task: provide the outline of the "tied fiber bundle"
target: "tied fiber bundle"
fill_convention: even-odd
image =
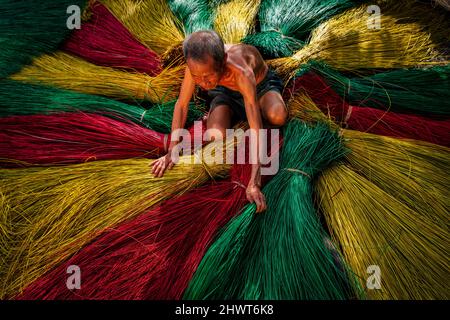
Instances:
[[[423,215],[403,204],[390,194],[386,192],[345,165],[328,168],[317,182],[316,188],[321,210],[324,214],[334,239],[339,243],[346,260],[361,280],[361,285],[366,286],[368,276],[368,266],[375,265],[380,268],[381,290],[367,290],[368,297],[372,299],[449,299],[448,276],[449,265],[447,255],[449,238],[448,233],[448,225],[433,223]]]
[[[290,56],[292,55],[303,46],[303,41],[307,40],[310,32],[322,22],[327,20],[333,16],[352,6],[352,1],[346,0],[331,0],[327,1],[315,0],[290,0],[284,1],[262,0],[258,14],[260,23],[261,32],[247,36],[243,41],[258,48],[265,58],[276,58]]]
[[[67,21],[70,16],[67,12],[68,7],[72,5],[77,5],[82,11],[87,1],[79,0],[64,0],[56,2],[51,0],[36,1],[22,0],[13,1],[5,0],[0,0],[0,78],[4,78],[20,70],[22,66],[30,63],[32,58],[45,53],[49,53],[56,49],[59,45],[71,31],[67,26]]]
[[[161,63],[159,57],[152,51],[137,41],[133,36],[109,11],[105,6],[95,1],[90,7],[91,13],[91,17],[88,22],[84,22],[82,28],[74,31],[64,45],[63,50],[80,57],[92,63],[103,66],[115,67],[125,69],[129,69],[145,73],[151,76],[155,76],[161,72]]]
[[[369,29],[368,24],[372,19],[366,5],[351,9],[324,22],[313,30],[309,43],[290,57],[271,60],[270,63],[278,73],[291,78],[297,69],[303,64],[311,60],[319,60],[324,61],[332,67],[339,70],[348,70],[378,68],[398,68],[445,64],[448,60],[448,56],[442,57],[438,50],[450,40],[447,30],[450,26],[445,15],[422,6],[407,5],[402,2],[394,5],[380,5],[382,14],[380,29]]]
[[[260,2],[260,0],[231,0],[217,6],[214,24],[214,28],[222,38],[225,44],[235,44],[240,42],[245,36],[253,31],[256,17]]]
[[[16,169],[0,169],[2,202],[0,214],[2,223],[1,252],[5,262],[0,269],[2,299],[19,293],[23,288],[80,249],[102,231],[147,210],[151,207],[170,197],[181,194],[206,182],[211,178],[225,176],[230,169],[230,165],[215,162],[217,155],[227,153],[234,149],[234,141],[224,143],[214,142],[197,151],[192,155],[181,156],[179,163],[160,178],[156,178],[150,173],[152,161],[140,159],[97,161],[60,167]]]
[[[346,157],[347,162],[351,164],[353,168],[398,199],[402,201],[413,209],[434,220],[438,223],[448,220],[448,214],[450,207],[448,202],[449,194],[448,186],[450,182],[448,175],[448,169],[450,165],[450,149],[448,148],[416,140],[400,139],[369,134],[362,136],[359,132],[348,130],[344,135],[350,139],[348,146],[353,152]]]
[[[201,260],[205,251],[216,233],[246,202],[245,189],[250,177],[250,166],[246,164],[234,164],[230,173],[230,180],[216,182],[196,189],[179,197],[165,201],[161,205],[150,211],[105,232],[91,243],[71,258],[31,284],[19,298],[27,300],[32,299],[152,299],[181,299],[183,292]],[[67,275],[66,270],[69,265],[78,265],[83,271],[83,284],[80,290],[69,291],[65,285]]]
[[[138,157],[155,158],[166,153],[171,137],[167,134],[163,134],[140,126],[126,119],[117,120],[95,114],[78,113],[64,113],[48,115],[16,116],[0,118],[0,158],[13,159],[24,162],[6,161],[1,164],[8,167],[29,164],[59,164],[78,163],[96,160],[108,160]],[[195,124],[189,130],[192,141],[202,140],[202,135],[207,122],[197,129]]]
[[[205,30],[209,30],[213,29],[213,20],[212,7],[209,5],[208,0],[167,0],[170,8],[177,18],[182,22],[184,27],[184,31],[186,35],[192,33],[196,31]]]
[[[154,102],[158,102],[173,99],[177,97],[184,71],[184,67],[177,67],[163,70],[157,77],[151,77],[145,74],[127,72],[108,67],[98,66],[63,52],[58,52],[51,55],[45,55],[35,59],[32,65],[24,67],[20,72],[11,76],[11,79],[30,83],[45,84],[89,94],[99,94],[118,99],[144,99]]]
[[[204,30],[213,30],[213,22],[215,7],[213,4],[208,3],[208,0],[169,0],[168,3],[173,12],[179,19],[183,23],[185,36],[194,32]],[[182,46],[183,42],[178,42],[169,47],[161,56],[164,66],[168,66],[181,65],[185,64]]]
[[[449,166],[449,149],[426,143],[412,140],[401,140],[342,129],[345,144],[352,152],[346,155],[346,161],[350,166],[346,167],[342,165],[326,170],[317,183],[318,194],[331,231],[339,243],[351,267],[360,276],[367,280],[367,267],[371,265],[380,265],[382,274],[382,289],[380,293],[372,292],[368,294],[371,298],[404,299],[408,298],[423,299],[447,295],[448,290],[443,288],[446,284],[443,280],[448,276],[448,261],[446,253],[448,238],[448,191],[446,187],[449,181],[446,171]],[[295,105],[298,98],[290,101],[290,108],[295,115],[310,121],[325,121],[334,126],[311,102],[304,99],[301,104]],[[383,278],[384,273],[388,273],[387,280]]]
[[[447,187],[450,183],[447,172],[450,165],[450,149],[445,147],[416,140],[400,139],[360,132],[352,130],[340,129],[345,139],[345,144],[352,152],[346,155],[346,160],[353,168],[380,188],[423,216],[427,216],[435,223],[441,224],[448,219],[449,205],[448,201],[449,193]],[[322,113],[307,95],[300,94],[293,97],[289,102],[291,115],[309,121],[317,121],[326,122],[335,127],[334,123]]]
[[[206,253],[184,295],[184,299],[248,299],[252,300],[293,299],[345,299],[350,295],[346,271],[341,269],[333,259],[332,251],[325,244],[326,235],[320,223],[313,205],[311,180],[321,170],[344,155],[344,150],[337,134],[330,131],[327,126],[321,124],[312,129],[294,119],[286,126],[279,173],[263,189],[266,196],[267,208],[265,213],[255,214],[255,205],[247,206],[240,215],[232,219]]]
[[[0,116],[4,117],[16,115],[50,114],[61,112],[77,111],[92,112],[118,119],[126,118],[136,123],[159,132],[166,133],[171,132],[171,125],[175,100],[160,104],[155,105],[148,109],[138,105],[131,105],[103,97],[75,92],[51,87],[31,84],[8,80],[0,80]],[[190,103],[186,124],[190,125],[202,115],[203,106],[197,106],[192,103]]]
[[[140,157],[154,158],[162,154],[167,147],[167,135],[150,130],[125,119],[121,121],[94,114],[81,113],[77,112],[46,115],[16,116],[0,118],[0,157],[19,160],[34,164],[60,164],[85,162],[91,160],[107,160]]]
[[[165,0],[123,0],[119,1],[113,0],[100,0],[124,25],[140,42],[160,55],[165,52],[168,48],[183,41],[182,24],[173,14]]]
[[[439,66],[423,69],[403,69],[384,72],[362,77],[354,77],[348,78],[337,72],[323,66],[319,66],[318,72],[325,77],[325,81],[341,96],[353,105],[376,108],[384,110],[388,109],[394,111],[419,114],[427,116],[450,116],[450,65],[445,66]]]
[[[347,128],[360,131],[389,136],[416,139],[446,146],[450,146],[450,119],[436,120],[416,115],[396,113],[372,108],[348,105],[341,97],[334,92],[324,79],[312,71],[310,71],[294,79],[290,87],[285,92],[285,97],[298,90],[305,90],[322,112],[328,115],[341,126]]]

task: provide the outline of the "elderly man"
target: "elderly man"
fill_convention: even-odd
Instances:
[[[183,52],[187,65],[178,100],[175,105],[172,126],[172,131],[184,127],[188,111],[188,106],[196,85],[207,91],[212,100],[207,120],[207,129],[216,129],[224,137],[227,128],[231,128],[234,123],[240,120],[247,120],[251,129],[258,133],[264,124],[270,127],[277,127],[285,124],[288,114],[287,110],[281,95],[282,87],[282,81],[270,70],[259,52],[255,47],[243,44],[225,45],[219,35],[212,31],[199,31],[192,34],[186,38],[183,44]],[[247,199],[256,204],[258,213],[266,209],[266,201],[260,189],[261,183],[260,165],[259,160],[252,167],[251,176],[246,192]],[[168,154],[155,161],[152,166],[152,172],[156,177],[161,177],[167,168],[172,168],[174,164],[171,158],[171,151],[178,141],[172,141],[169,146]],[[211,139],[218,139],[218,136],[212,136]],[[260,150],[258,145],[256,150]]]

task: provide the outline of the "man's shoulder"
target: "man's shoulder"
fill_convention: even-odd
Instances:
[[[259,53],[258,49],[255,47],[251,45],[242,43],[237,43],[239,44],[225,44],[225,49],[228,54],[238,54],[236,55],[250,54]]]
[[[228,62],[232,69],[233,73],[242,74],[247,74],[252,72],[256,76],[264,70],[266,69],[266,63],[263,58],[259,52],[254,46],[243,44],[239,44],[237,49],[232,48],[233,51],[228,54]]]

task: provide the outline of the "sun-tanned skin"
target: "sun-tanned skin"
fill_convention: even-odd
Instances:
[[[196,84],[206,90],[210,90],[220,85],[241,93],[244,99],[246,115],[250,127],[259,135],[259,129],[263,128],[263,120],[266,126],[275,127],[284,125],[288,114],[281,95],[276,91],[267,91],[258,101],[256,87],[265,77],[268,71],[268,67],[258,50],[252,46],[239,44],[237,45],[225,45],[225,58],[223,71],[216,70],[213,59],[209,56],[202,62],[187,58],[187,65],[178,100],[175,105],[172,126],[172,131],[184,127],[187,118],[188,108]],[[214,139],[225,137],[225,130],[231,127],[231,121],[232,111],[228,105],[219,105],[210,112],[207,119],[207,129],[215,128],[222,133],[222,137],[213,136],[209,138]],[[256,203],[257,212],[265,211],[266,207],[265,198],[260,189],[261,185],[260,166],[259,162],[253,165],[250,180],[246,190],[247,201]],[[174,164],[171,159],[170,154],[177,142],[171,142],[168,149],[168,154],[155,161],[152,165],[152,173],[157,177],[161,177],[167,169],[171,169]]]

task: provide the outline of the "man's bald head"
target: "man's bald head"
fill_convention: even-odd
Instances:
[[[212,58],[215,66],[219,70],[223,68],[225,56],[225,49],[223,41],[217,33],[213,31],[208,30],[206,31],[201,31],[195,32],[191,34],[184,40],[183,45],[183,53],[186,60],[192,59],[198,62],[205,63],[208,61],[208,57]]]

